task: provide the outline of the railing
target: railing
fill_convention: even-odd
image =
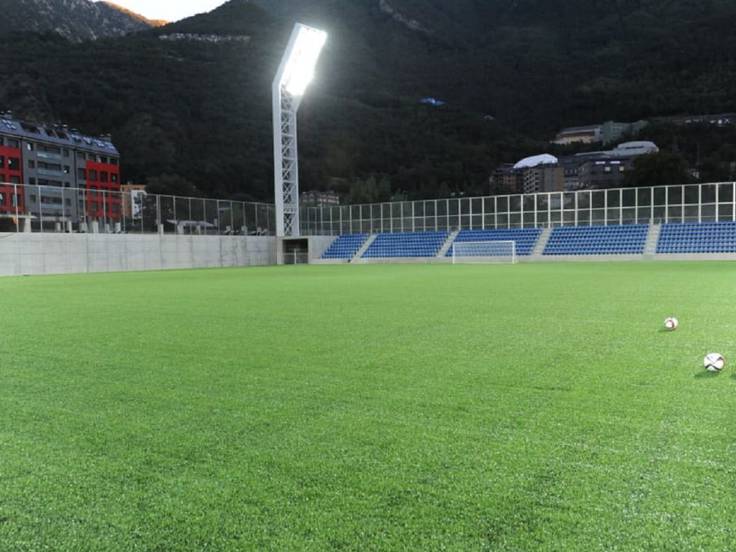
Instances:
[[[301,211],[302,235],[335,235],[361,233],[448,231],[464,229],[484,229],[631,224],[657,222],[669,223],[724,221],[736,221],[736,183],[721,183],[544,193],[525,195],[512,195],[356,205],[313,207],[304,207]]]
[[[0,183],[0,232],[89,232],[112,233],[153,233],[215,235],[274,235],[275,213],[273,204],[150,194],[139,191],[122,192],[97,188],[76,188]]]

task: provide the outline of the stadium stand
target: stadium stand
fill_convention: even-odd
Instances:
[[[437,256],[440,249],[449,236],[449,232],[425,232],[423,233],[407,233],[379,234],[373,243],[364,254],[362,258],[429,258]]]
[[[321,258],[325,260],[351,260],[360,249],[369,237],[368,234],[354,234],[339,236],[324,253]]]
[[[542,228],[522,228],[520,229],[478,230],[464,230],[460,232],[453,243],[479,242],[482,241],[512,241],[516,242],[516,256],[530,256],[542,232]],[[445,256],[452,257],[452,248],[450,248]]]
[[[663,224],[657,247],[657,254],[689,254],[736,253],[736,222]]]
[[[649,226],[641,225],[578,227],[563,227],[554,229],[543,254],[546,256],[611,255],[643,254],[646,242]]]

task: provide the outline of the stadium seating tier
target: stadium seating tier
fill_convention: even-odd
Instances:
[[[637,225],[574,227],[566,227],[554,228],[543,254],[547,256],[623,255],[644,254],[649,225]]]
[[[713,222],[707,223],[663,224],[657,247],[657,254],[701,254],[736,253],[736,222]]]
[[[363,256],[363,258],[428,258],[435,257],[449,236],[449,232],[424,232],[422,233],[405,233],[379,234]]]
[[[343,235],[336,238],[322,256],[323,260],[349,260],[353,258],[364,244],[368,238],[368,234],[354,234],[350,235]]]

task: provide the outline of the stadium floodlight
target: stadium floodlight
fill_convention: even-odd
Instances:
[[[297,138],[297,112],[302,99],[309,85],[314,79],[316,65],[327,39],[327,34],[323,31],[297,23],[294,28],[273,84],[273,109],[275,177],[276,235],[280,237],[300,235],[299,220],[299,192]]]

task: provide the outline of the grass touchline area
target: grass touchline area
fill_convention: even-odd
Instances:
[[[0,341],[0,550],[436,550],[728,550],[736,540],[736,436],[732,422],[736,382],[736,263],[576,263],[503,266],[396,265],[286,267],[0,279],[4,335]],[[723,353],[727,368],[716,377],[702,370],[705,353]],[[680,319],[677,332],[661,331],[667,316]]]

